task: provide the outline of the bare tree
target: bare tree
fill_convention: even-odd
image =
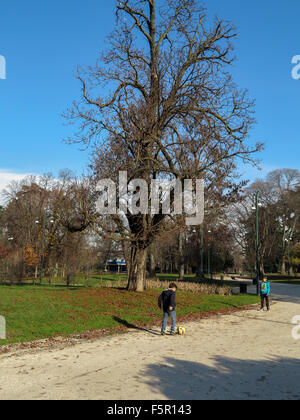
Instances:
[[[248,132],[253,123],[253,102],[248,99],[247,93],[237,88],[227,70],[233,61],[231,41],[235,38],[236,32],[233,26],[218,19],[209,27],[207,23],[206,12],[196,0],[122,0],[117,2],[117,28],[109,39],[111,48],[104,54],[98,64],[85,70],[79,69],[77,77],[81,84],[81,98],[65,115],[72,123],[79,124],[77,134],[68,141],[95,145],[92,168],[96,177],[117,180],[119,170],[128,170],[129,180],[140,177],[150,185],[152,179],[166,178],[177,179],[205,179],[206,184],[220,184],[234,176],[237,158],[252,162],[251,154],[261,149],[262,145],[251,148],[247,146]],[[134,215],[127,213],[125,221],[118,216],[114,218],[118,239],[126,239],[130,244],[130,256],[128,278],[128,290],[143,291],[145,286],[146,261],[147,249],[164,225],[165,215]],[[102,222],[102,232],[108,231]],[[232,190],[237,187],[231,183]]]
[[[268,174],[265,180],[258,180],[246,189],[243,200],[232,209],[229,219],[231,222],[236,239],[244,253],[250,265],[255,266],[255,243],[256,233],[255,212],[252,207],[254,202],[253,197],[257,190],[260,194],[259,225],[259,249],[260,271],[264,273],[264,265],[272,266],[279,265],[282,274],[286,274],[286,259],[288,250],[297,239],[297,232],[300,218],[299,185],[300,175],[299,171],[290,169],[274,170]]]
[[[88,181],[84,179],[79,180],[66,170],[60,173],[59,179],[55,179],[49,175],[42,177],[29,177],[17,182],[12,182],[4,193],[6,204],[0,215],[0,248],[9,249],[9,253],[3,264],[11,267],[11,273],[7,272],[8,276],[16,277],[20,280],[26,275],[38,274],[38,269],[42,266],[51,276],[58,273],[59,265],[69,280],[82,266],[86,272],[86,267],[91,265],[93,251],[93,246],[88,247],[87,239],[90,233],[86,225],[87,214],[91,215],[91,210],[87,203],[94,201],[89,196],[91,191],[87,186]],[[83,224],[85,231],[83,235],[80,231]]]

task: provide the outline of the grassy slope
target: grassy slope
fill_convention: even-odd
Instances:
[[[35,286],[0,286],[0,314],[6,318],[7,328],[7,340],[0,340],[0,345],[21,342],[26,342],[59,335],[69,335],[75,333],[80,333],[90,330],[108,329],[112,331],[127,323],[142,326],[160,321],[162,316],[157,306],[157,300],[160,290],[150,290],[141,294],[131,293],[124,290],[104,288],[93,289],[89,288],[74,288]],[[194,314],[238,307],[257,303],[259,299],[255,296],[244,295],[232,296],[206,296],[180,291],[177,294],[177,311],[179,317]]]

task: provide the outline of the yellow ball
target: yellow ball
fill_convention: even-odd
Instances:
[[[184,335],[186,332],[185,328],[181,326],[179,326],[178,329],[178,334],[180,335]]]

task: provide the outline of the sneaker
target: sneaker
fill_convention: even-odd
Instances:
[[[161,335],[164,336],[167,334],[163,331],[161,331]]]
[[[260,312],[264,311],[264,308],[262,308],[259,310]]]
[[[171,336],[176,335],[176,332],[171,331],[170,334]]]

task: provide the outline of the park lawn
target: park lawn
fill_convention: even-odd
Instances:
[[[94,287],[101,285],[105,286],[108,283],[122,282],[126,283],[127,275],[126,273],[113,274],[109,273],[103,274],[93,273],[86,278],[81,275],[74,276],[71,280],[71,285],[75,286]],[[66,285],[66,280],[61,277],[52,278],[51,281],[45,276],[42,280],[42,285],[59,285]],[[157,273],[156,278],[162,281],[178,281],[179,274],[165,274]],[[27,279],[23,279],[22,283],[26,285],[32,285],[34,281],[36,285],[40,284],[40,278],[33,279],[32,277]],[[201,281],[199,277],[198,279],[195,274],[189,274],[184,277],[185,281]],[[219,277],[220,275],[216,276]]]
[[[114,274],[98,274],[96,273],[89,276],[88,279],[85,278],[81,275],[76,276],[71,279],[71,285],[90,287],[94,287],[98,285],[104,285],[108,282],[114,282],[123,281],[125,282],[127,277],[126,273]],[[51,285],[66,285],[66,280],[61,277],[51,278]],[[36,279],[30,278],[22,280],[22,283],[25,284],[32,285],[34,280],[37,286],[41,283],[39,278]],[[46,286],[50,285],[48,277],[43,277],[42,281],[42,285]]]
[[[152,325],[161,320],[162,315],[157,306],[157,300],[161,290],[149,290],[140,294],[129,292],[123,289],[109,288],[75,288],[39,286],[0,286],[0,315],[5,316],[7,327],[7,340],[0,340],[0,345],[26,342],[58,336],[65,336],[95,330],[105,329],[107,333],[112,333],[129,324],[139,326]],[[248,295],[224,296],[209,296],[186,292],[178,291],[177,296],[177,308],[178,318],[191,314],[195,314],[245,306],[258,303],[258,296]]]

